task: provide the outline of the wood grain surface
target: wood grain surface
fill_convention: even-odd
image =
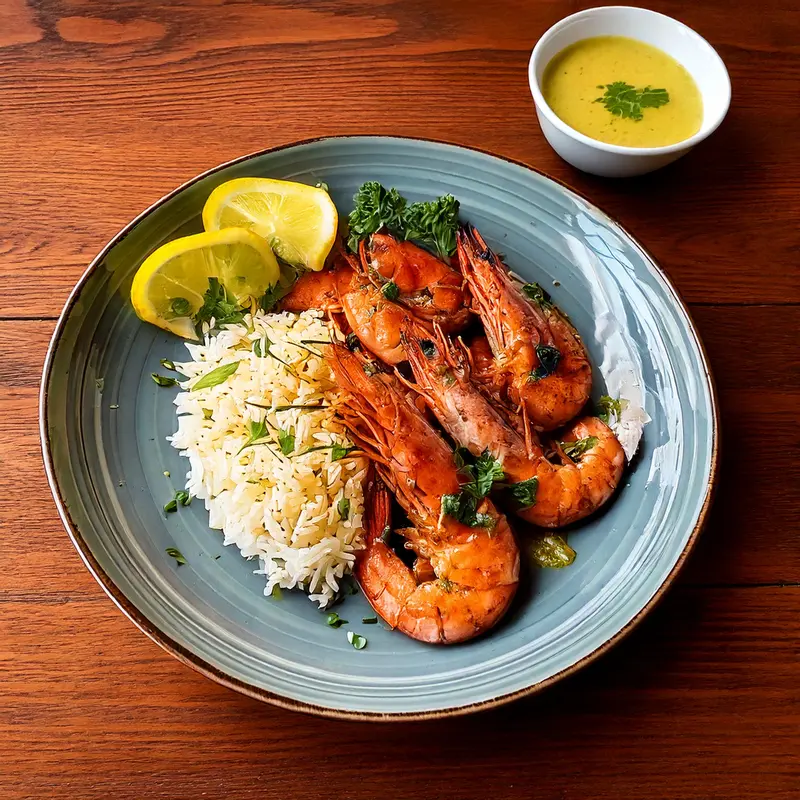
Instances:
[[[0,0],[0,283],[0,798],[404,798],[713,799],[800,797],[800,464],[798,457],[800,286],[800,138],[796,133],[800,71],[800,9],[781,0],[646,3],[693,26],[717,48],[732,74],[733,104],[727,120],[710,141],[661,173],[625,182],[582,176],[557,158],[540,135],[528,89],[525,68],[533,43],[553,22],[590,4],[553,0],[439,0],[322,0],[266,2],[211,0]],[[38,379],[55,316],[87,263],[113,234],[153,201],[202,170],[241,154],[305,137],[341,133],[407,134],[469,144],[526,162],[580,189],[629,228],[659,260],[689,304],[707,347],[720,392],[723,433],[721,483],[707,529],[675,589],[632,636],[599,662],[543,695],[491,712],[457,720],[385,726],[314,719],[247,700],[184,668],[139,633],[112,605],[82,566],[58,520],[43,473],[36,422]]]

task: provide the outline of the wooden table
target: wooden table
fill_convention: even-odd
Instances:
[[[0,277],[0,682],[0,797],[5,798],[497,798],[703,798],[787,798],[800,796],[800,577],[798,437],[800,293],[798,285],[800,12],[781,0],[651,3],[708,36],[729,66],[735,93],[730,115],[712,139],[676,165],[643,179],[615,182],[579,174],[557,158],[540,135],[528,89],[525,71],[532,43],[555,20],[585,5],[564,0],[447,1],[335,0],[266,2],[107,0],[0,0]],[[250,701],[187,670],[143,636],[119,613],[84,569],[59,522],[43,473],[37,428],[37,392],[46,344],[68,292],[92,257],[121,226],[163,194],[200,171],[238,155],[304,137],[363,132],[427,136],[474,145],[526,162],[578,188],[619,219],[651,249],[687,300],[707,346],[720,390],[724,437],[721,483],[710,521],[695,555],[667,599],[629,639],[584,672],[540,696],[488,713],[450,721],[382,726],[315,719]]]

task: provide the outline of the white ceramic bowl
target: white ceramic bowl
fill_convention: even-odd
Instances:
[[[607,177],[625,177],[639,175],[655,170],[681,157],[695,145],[708,137],[720,124],[728,111],[731,95],[730,79],[724,63],[708,42],[681,22],[659,13],[642,8],[615,6],[588,9],[565,18],[549,29],[539,40],[533,50],[529,64],[529,81],[540,125],[545,137],[557,153],[570,164],[586,172]],[[693,77],[701,93],[703,102],[703,120],[699,131],[688,139],[666,146],[637,148],[604,143],[580,133],[558,118],[545,101],[541,89],[542,76],[549,61],[564,48],[583,39],[606,35],[627,36],[656,46],[681,63]]]

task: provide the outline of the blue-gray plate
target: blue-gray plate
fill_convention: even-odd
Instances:
[[[702,347],[683,303],[654,261],[623,228],[577,194],[528,167],[470,149],[426,141],[383,137],[342,137],[315,140],[247,156],[198,176],[151,207],[116,236],[90,265],[71,295],[57,324],[44,369],[40,421],[47,473],[63,522],[83,560],[108,594],[139,628],[177,658],[224,685],[277,705],[332,716],[383,719],[432,717],[487,708],[540,689],[592,660],[616,641],[654,604],[681,566],[703,523],[715,477],[718,427],[713,386]],[[650,422],[620,492],[608,510],[568,533],[578,556],[573,565],[561,570],[525,569],[518,598],[504,622],[481,638],[458,646],[429,647],[379,625],[360,623],[371,612],[362,595],[349,597],[338,612],[352,624],[335,630],[304,596],[285,592],[281,600],[263,597],[264,578],[232,548],[223,548],[219,532],[211,530],[201,502],[166,516],[162,506],[182,484],[186,464],[164,439],[175,429],[174,390],[157,387],[150,377],[163,357],[178,360],[185,355],[184,342],[136,319],[128,298],[132,276],[147,255],[172,238],[201,230],[200,209],[214,186],[245,175],[327,183],[342,216],[350,210],[355,190],[367,179],[396,187],[412,201],[451,192],[461,201],[461,218],[474,224],[522,277],[547,286],[583,335],[595,366],[596,398],[605,391],[605,377],[622,374],[641,391]],[[357,652],[345,637],[349,628],[368,637],[368,647]],[[176,547],[189,562],[181,566],[164,551]]]

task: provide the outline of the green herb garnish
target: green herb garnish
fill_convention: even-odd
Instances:
[[[171,360],[164,358],[160,359],[160,365],[165,368],[173,371],[177,371],[175,365]]]
[[[281,452],[284,456],[288,456],[294,451],[295,445],[295,436],[287,430],[278,429],[277,433]]]
[[[169,547],[164,550],[167,554],[176,560],[178,566],[184,565],[188,563],[185,558],[179,550],[173,547]]]
[[[354,198],[355,207],[348,217],[349,229],[348,245],[353,252],[357,251],[359,241],[371,234],[385,228],[395,234],[401,234],[403,223],[402,219],[406,206],[406,201],[395,188],[388,190],[376,181],[369,181],[362,184]]]
[[[627,401],[622,399],[614,399],[608,395],[602,395],[597,404],[597,417],[608,425],[612,417],[620,419],[622,411],[627,405]]]
[[[349,498],[341,498],[337,504],[337,510],[341,520],[345,521],[348,519],[351,505]]]
[[[425,357],[429,359],[434,358],[437,352],[436,347],[433,341],[429,339],[419,339],[419,345],[422,352]]]
[[[541,287],[537,282],[525,284],[522,288],[522,291],[528,299],[534,302],[544,309],[552,308],[551,298],[548,292]]]
[[[360,240],[384,228],[397,237],[416,241],[433,250],[442,258],[452,255],[455,251],[458,220],[459,202],[451,195],[446,195],[429,202],[417,202],[409,205],[396,189],[387,189],[375,181],[368,181],[361,186],[354,198],[355,206],[348,218],[350,230],[348,245],[355,253]]]
[[[347,631],[347,637],[348,641],[356,650],[360,650],[364,649],[367,645],[367,641],[366,637],[364,637],[351,631]]]
[[[280,287],[277,283],[272,286],[268,287],[264,294],[259,300],[259,308],[263,311],[267,313],[271,312],[280,299],[288,292],[288,288]]]
[[[377,616],[370,616],[366,617],[362,617],[362,623],[365,624],[377,624],[378,620]]]
[[[369,378],[380,372],[380,370],[376,363],[371,361],[365,361],[362,366],[364,372]]]
[[[345,457],[351,452],[357,448],[353,447],[347,447],[337,444],[332,445],[319,445],[307,448],[307,449],[299,453],[293,455],[297,457],[305,455],[312,452],[330,449],[331,451],[331,461],[338,461]]]
[[[344,458],[352,451],[356,449],[355,447],[348,447],[336,444],[332,446],[331,451],[331,460],[335,462]]]
[[[391,533],[391,527],[388,525],[386,525],[380,535],[381,540],[384,544],[388,546],[390,541]]]
[[[250,421],[248,424],[248,438],[237,453],[237,455],[241,453],[246,448],[257,444],[269,434],[269,430],[265,421]]]
[[[574,461],[579,461],[584,454],[596,446],[600,440],[594,436],[590,436],[580,440],[567,442],[558,442],[565,455]]]
[[[222,365],[201,376],[191,388],[193,390],[205,389],[214,387],[223,383],[237,371],[240,362],[237,361]]]
[[[486,496],[491,490],[493,482],[504,479],[504,473],[502,464],[493,458],[487,449],[478,457],[474,463],[466,465],[462,468],[462,472],[471,478],[470,482],[463,484],[460,489],[476,499],[480,499]]]
[[[604,96],[596,98],[594,102],[603,104],[607,110],[613,114],[622,118],[629,118],[639,122],[643,117],[642,108],[658,108],[668,103],[670,98],[666,89],[654,89],[649,86],[639,89],[623,81],[616,81],[606,85],[597,87],[605,89]]]
[[[536,498],[539,484],[538,477],[534,476],[532,478],[512,484],[508,488],[508,492],[518,507],[523,509],[531,507],[536,504]]]
[[[381,286],[381,291],[384,297],[385,298],[390,301],[396,301],[399,296],[399,289],[397,285],[394,281],[389,281]]]
[[[458,224],[459,202],[450,193],[430,202],[412,203],[406,210],[403,217],[405,239],[414,240],[434,250],[440,258],[445,258],[453,254],[456,248],[456,235]]]
[[[158,385],[162,387],[169,387],[174,386],[178,384],[178,382],[175,378],[162,376],[156,373],[151,373],[151,377],[154,382]]]
[[[466,448],[458,446],[453,452],[453,459],[456,466],[459,470],[463,469],[467,464],[471,462],[471,452]]]
[[[572,564],[577,554],[560,535],[545,535],[534,541],[530,551],[535,563],[542,567],[549,568],[562,568]]]
[[[274,599],[278,600],[282,599],[282,591],[280,587],[276,584],[271,591],[270,596]]]
[[[215,319],[215,328],[222,325],[242,322],[244,315],[239,304],[229,298],[225,288],[216,277],[209,277],[209,287],[204,294],[204,301],[194,318],[197,331],[201,333],[203,323],[210,323],[211,319]]]
[[[356,334],[351,332],[346,335],[345,340],[346,347],[352,352],[360,346],[360,342]]]
[[[329,193],[329,187],[327,183],[320,181],[315,184],[315,188],[317,188],[321,189],[327,193]]]
[[[334,612],[329,612],[326,617],[326,624],[333,628],[338,628],[342,626],[348,624],[348,621],[343,619],[339,617],[338,613]]]
[[[537,381],[547,377],[555,372],[558,366],[561,355],[559,350],[552,346],[540,344],[536,346],[536,354],[540,364],[529,373],[529,380],[533,381]]]
[[[458,494],[446,494],[441,497],[441,507],[442,513],[455,519],[459,522],[470,527],[479,527],[490,528],[494,527],[494,521],[490,515],[477,512],[477,500],[472,496],[462,491]]]
[[[164,505],[163,510],[167,513],[172,513],[178,510],[178,504],[179,504],[185,507],[191,504],[191,496],[186,490],[180,490],[175,492],[174,497]]]
[[[213,411],[210,409],[206,408],[202,408],[202,412],[205,420],[212,420],[213,418]]]
[[[451,581],[446,578],[440,578],[438,582],[443,591],[449,594],[452,590],[454,585]]]

